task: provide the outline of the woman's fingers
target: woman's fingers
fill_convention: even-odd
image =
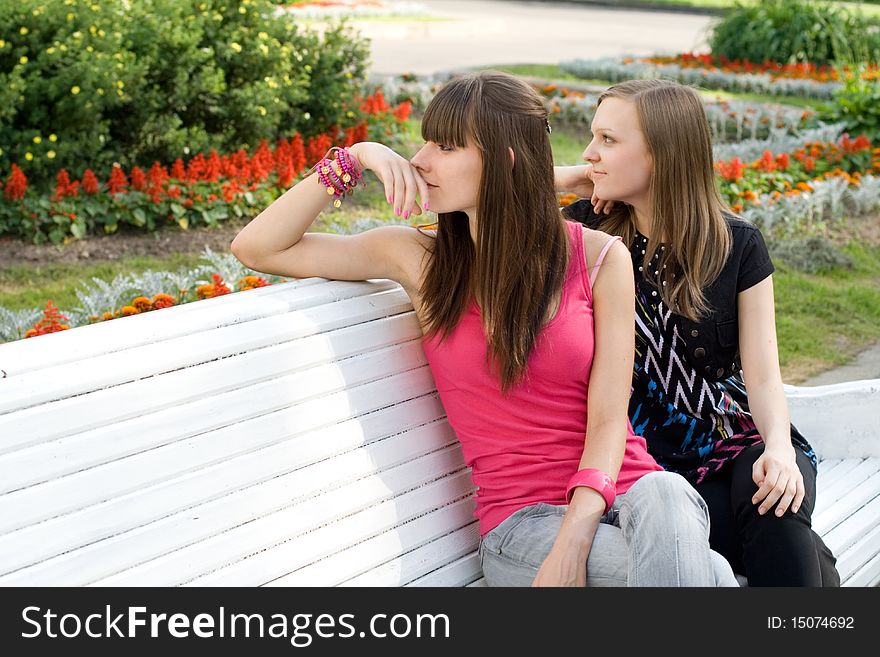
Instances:
[[[789,508],[797,493],[797,486],[795,478],[789,479],[784,492],[780,498],[776,508],[775,515],[780,518]]]

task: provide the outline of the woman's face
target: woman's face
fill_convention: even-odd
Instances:
[[[652,172],[652,159],[639,123],[636,106],[632,101],[612,97],[604,99],[597,109],[591,127],[593,138],[581,156],[584,160],[593,164],[593,179],[597,195],[600,199],[621,201],[637,207],[645,206],[649,198],[649,189]]]
[[[470,143],[465,148],[449,146],[428,141],[411,160],[429,187],[429,208],[432,212],[445,213],[460,211],[467,213],[470,218],[475,216],[482,169],[482,157],[477,147]]]

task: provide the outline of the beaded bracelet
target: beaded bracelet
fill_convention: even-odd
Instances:
[[[357,183],[363,179],[363,175],[358,168],[353,157],[347,148],[332,147],[327,153],[311,170],[318,173],[317,179],[325,188],[328,195],[334,196],[334,207],[340,207],[342,197],[346,194],[350,195]],[[336,151],[336,160],[330,159],[329,155]]]

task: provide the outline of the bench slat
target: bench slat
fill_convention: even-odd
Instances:
[[[333,555],[322,559],[287,575],[267,583],[266,586],[336,586],[347,578],[361,574],[366,570],[381,567],[387,560],[405,552],[399,559],[409,563],[412,551],[427,544],[433,553],[433,558],[450,559],[458,557],[465,551],[474,550],[472,543],[456,553],[438,552],[433,543],[448,533],[447,526],[464,526],[472,521],[474,506],[472,498],[465,498],[453,504],[429,513]]]
[[[0,455],[40,443],[47,442],[150,413],[157,413],[189,401],[234,390],[282,375],[420,338],[421,332],[413,313],[377,319],[371,316],[385,311],[379,301],[374,301],[371,312],[360,316],[365,323],[298,338],[291,333],[289,316],[269,319],[284,322],[288,341],[172,371],[164,374],[105,388],[100,387],[72,398],[46,403],[0,416],[0,434],[6,438],[0,445]],[[252,330],[262,335],[272,334],[275,328],[256,324]]]
[[[251,461],[251,469],[260,465],[255,459],[269,460],[273,454],[249,454],[202,473],[197,477],[185,477],[181,480],[126,496],[0,537],[0,550],[13,555],[3,561],[8,569],[24,567],[59,554],[59,568],[76,559],[97,561],[103,571],[125,553],[131,561],[135,554],[157,556],[193,541],[220,533],[254,518],[256,509],[265,514],[305,496],[318,494],[321,490],[342,485],[347,480],[365,476],[452,445],[454,454],[432,458],[454,459],[454,468],[462,467],[454,434],[444,421],[437,421],[328,459],[326,453],[336,451],[332,446],[336,437],[330,432],[311,434],[274,450],[279,457],[272,462],[276,475],[245,488],[215,492],[212,498],[197,506],[192,502],[207,494],[198,488],[213,479],[234,486],[241,470],[247,473],[247,460]],[[85,577],[89,567],[81,562],[77,577]],[[361,496],[350,501],[354,510],[364,503]],[[87,547],[83,552],[65,552],[73,547]],[[362,441],[353,430],[349,442]],[[108,518],[117,518],[115,523],[108,522]]]
[[[463,470],[454,474],[306,534],[262,550],[257,558],[245,558],[213,572],[186,582],[187,585],[204,586],[250,586],[268,583],[323,558],[330,556],[340,550],[373,537],[378,534],[437,508],[440,500],[466,498],[473,489],[469,470]]]
[[[870,571],[871,567],[869,562],[878,552],[878,545],[880,545],[880,524],[871,529],[853,545],[848,548],[838,556],[837,566],[843,585],[855,577],[865,577],[868,573],[860,575],[860,571],[864,569]]]
[[[478,525],[469,516],[464,526],[412,551],[350,579],[339,582],[340,586],[351,587],[374,586],[395,586],[408,585],[414,580],[438,571],[438,565],[452,559],[457,559],[448,565],[458,564],[458,557],[464,559],[469,554],[474,554],[479,541]],[[448,566],[443,566],[439,569],[445,570]]]
[[[813,519],[840,502],[845,498],[849,498],[861,484],[873,478],[880,470],[880,458],[864,459],[856,468],[850,471],[847,476],[837,480],[832,485],[823,485],[821,497],[818,497],[813,513]],[[880,478],[878,478],[875,485],[880,486]]]
[[[95,355],[86,360],[80,358],[34,372],[0,380],[0,413],[27,408],[189,367],[275,344],[291,337],[304,337],[365,320],[372,314],[374,318],[407,312],[409,304],[403,293],[391,289],[385,294],[356,299],[350,304],[322,306],[314,320],[307,313],[293,314],[267,320],[275,331],[261,331],[256,322],[242,322],[163,342],[157,342],[101,355]]]
[[[325,281],[318,279],[312,282],[295,281],[213,298],[147,313],[81,327],[74,331],[64,331],[40,336],[40,350],[30,348],[28,340],[20,340],[0,345],[0,368],[6,371],[8,378],[0,381],[0,397],[13,388],[8,384],[25,373],[140,346],[204,332],[267,316],[305,309],[341,300],[400,288],[392,281],[361,282]]]
[[[340,363],[318,367],[254,385],[243,389],[181,405],[160,414],[146,416],[124,423],[21,450],[0,457],[0,492],[9,492],[135,454],[143,454],[147,459],[158,447],[203,441],[206,432],[235,426],[251,417],[277,411],[316,396],[325,401],[336,395],[346,397],[345,388],[375,381],[378,372],[392,374],[383,380],[383,386],[390,388],[394,397],[383,406],[405,397],[410,385],[420,388],[423,395],[434,386],[419,341],[413,341],[346,360]],[[344,419],[351,413],[344,400],[336,399],[341,408],[328,416]],[[310,417],[312,423],[325,423],[323,416]],[[207,463],[207,457],[196,454],[192,458]],[[217,436],[212,436],[212,450],[217,448]],[[241,446],[230,444],[229,449],[241,451]],[[160,451],[158,458],[163,459],[165,452]],[[383,397],[390,398],[387,390]]]
[[[880,459],[868,459],[868,465],[865,470],[869,469],[874,473],[869,477],[865,477],[860,480],[860,485],[851,491],[844,497],[837,499],[832,505],[824,507],[819,513],[813,516],[813,529],[822,536],[831,532],[840,524],[858,513],[876,498],[880,497]]]
[[[453,562],[446,565],[406,584],[406,586],[430,587],[445,586],[452,586],[457,587],[466,586],[482,578],[482,573],[478,555],[476,550]]]

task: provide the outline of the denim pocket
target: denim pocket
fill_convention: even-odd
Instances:
[[[514,561],[536,567],[542,563],[556,538],[564,516],[565,508],[545,503],[539,503],[517,511],[484,537],[485,549]]]

